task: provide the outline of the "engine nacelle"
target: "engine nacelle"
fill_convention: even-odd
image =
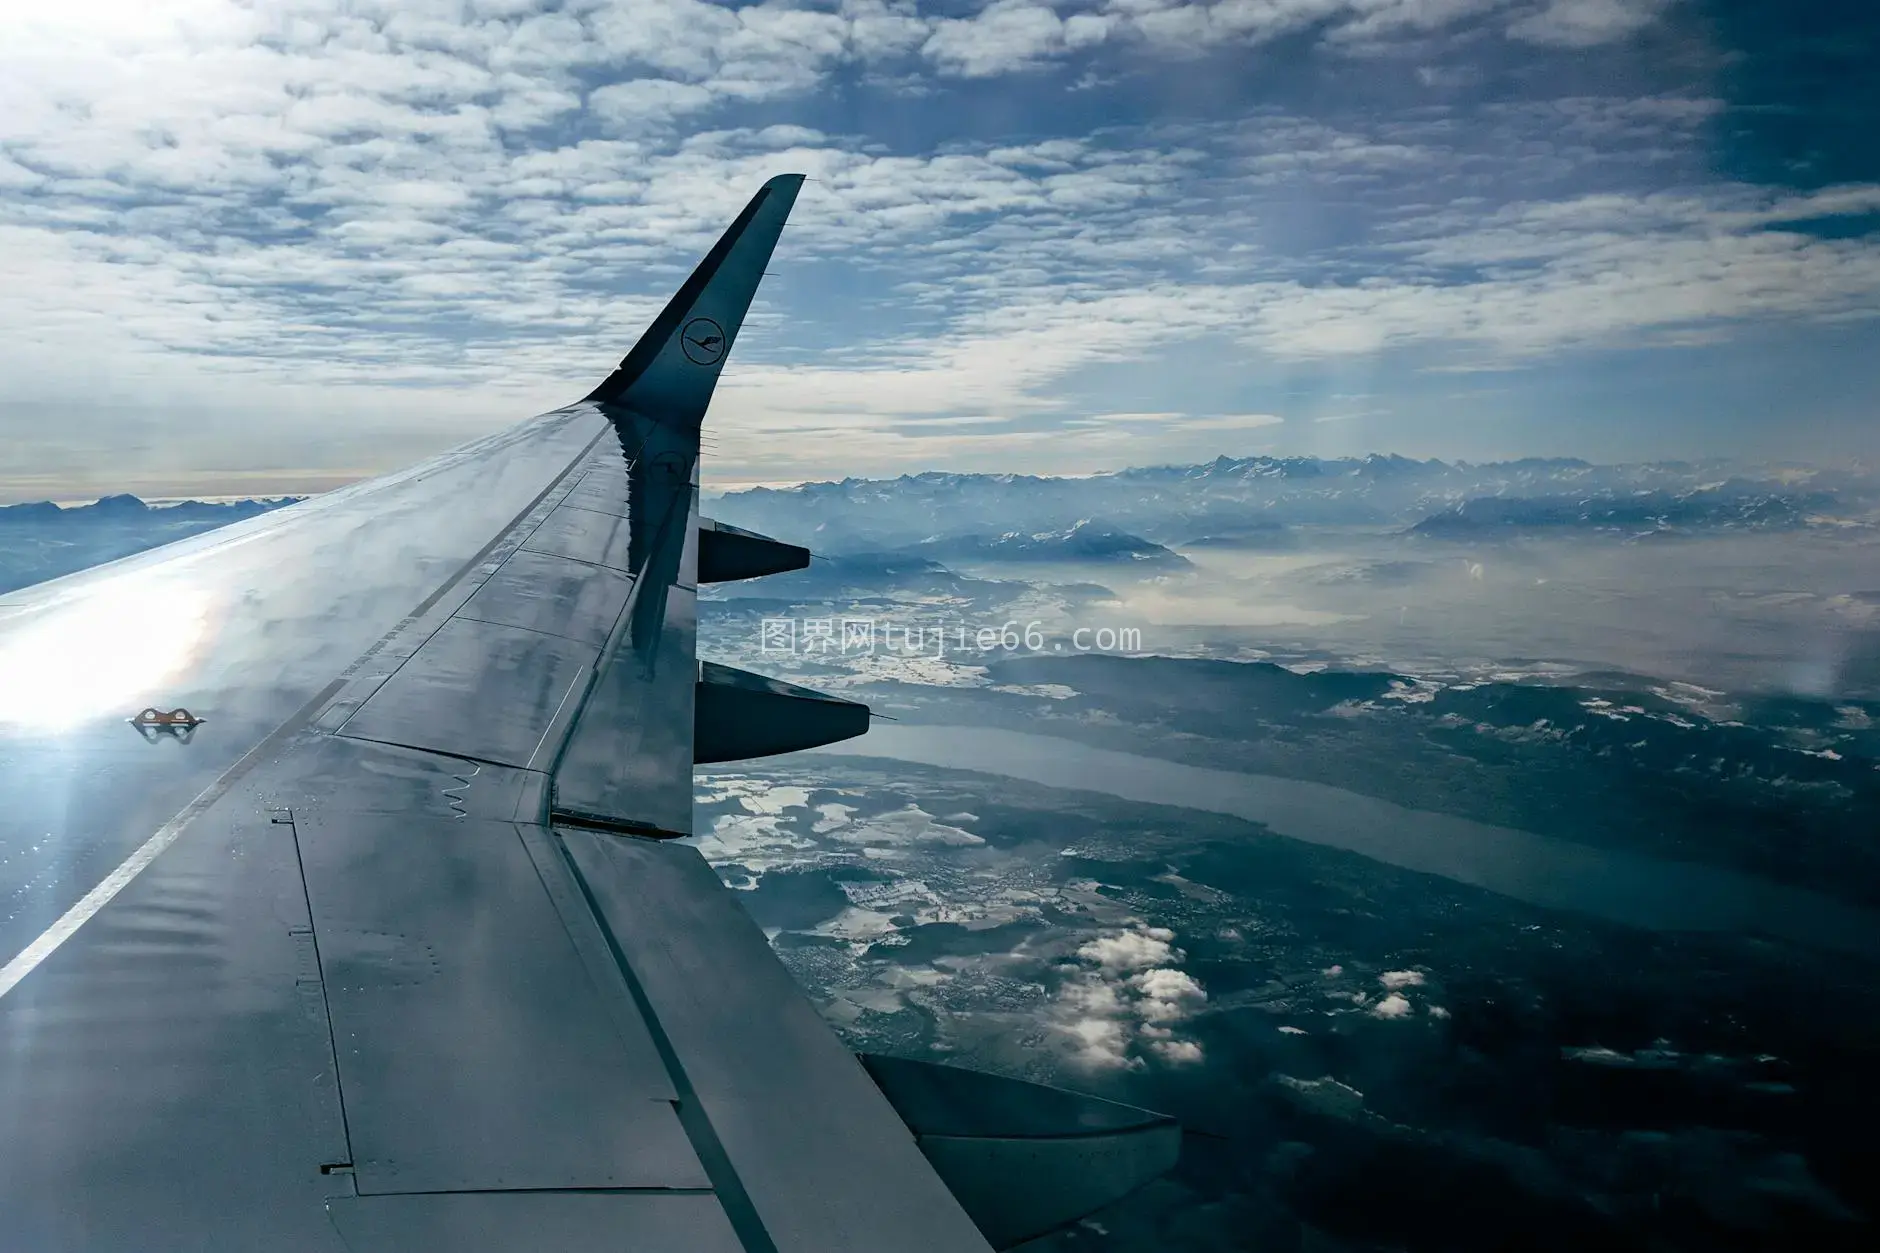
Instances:
[[[697,577],[700,584],[748,579],[805,568],[809,563],[812,553],[807,549],[706,518],[699,520]]]
[[[871,712],[868,706],[717,663],[701,662],[696,689],[694,725],[694,762],[699,764],[746,759],[802,750],[859,736],[867,731]]]

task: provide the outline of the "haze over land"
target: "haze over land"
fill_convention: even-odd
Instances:
[[[1880,810],[1875,481],[1857,469],[1538,461],[1470,466],[1379,456],[1347,460],[1232,458],[1077,479],[935,473],[727,493],[707,505],[715,516],[809,543],[823,556],[801,573],[708,589],[700,622],[705,655],[866,700],[898,721],[818,756],[705,771],[699,781],[698,840],[854,1046],[943,1058],[1164,1107],[1220,1139],[1190,1143],[1180,1171],[1039,1249],[1683,1249],[1860,1248],[1880,1097],[1868,987],[1880,962],[1880,880],[1871,815]],[[1090,645],[1099,627],[1141,631],[1118,649]]]
[[[1830,470],[1681,462],[1599,466],[1571,458],[1474,465],[1373,455],[1348,459],[1250,457],[1074,478],[939,473],[728,493],[707,507],[726,521],[807,542],[828,562],[727,596],[830,596],[891,580],[941,598],[974,596],[961,576],[1054,581],[1066,588],[1043,618],[1050,623],[1107,621],[1141,628],[1144,651],[1381,666],[1434,677],[1526,673],[1553,678],[1612,670],[1721,688],[1864,696],[1880,691],[1880,480],[1854,466]]]

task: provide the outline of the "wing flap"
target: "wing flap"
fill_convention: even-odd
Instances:
[[[326,812],[295,821],[334,1037],[355,1179],[361,1194],[535,1189],[708,1188],[709,1183],[672,1110],[675,1092],[643,1026],[628,1039],[609,1018],[515,826],[511,823]]]
[[[236,793],[207,809],[156,861],[0,1002],[0,1100],[5,1108],[0,1161],[0,1245],[10,1250],[129,1250],[170,1253],[213,1247],[337,1253],[337,1242],[320,1214],[326,1197],[351,1191],[351,1179],[319,1171],[349,1158],[319,975],[290,828],[273,823],[248,794]]]
[[[853,1055],[845,1050],[772,952],[763,934],[697,851],[690,846],[563,828],[560,838],[616,953],[631,976],[681,1089],[681,1102],[695,1102],[716,1147],[778,1253],[986,1253],[986,1242],[921,1155],[912,1135]]]

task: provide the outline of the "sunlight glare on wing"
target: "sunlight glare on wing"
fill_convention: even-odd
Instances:
[[[100,583],[74,597],[0,626],[0,725],[30,725],[58,731],[104,715],[132,716],[147,704],[171,705],[177,701],[160,687],[183,670],[209,635],[211,597],[206,591],[171,579],[132,575]]]

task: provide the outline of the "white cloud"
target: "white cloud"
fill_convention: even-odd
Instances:
[[[1158,1040],[1151,1043],[1150,1049],[1165,1062],[1172,1065],[1182,1065],[1199,1064],[1204,1060],[1203,1050],[1197,1042],[1186,1040]]]
[[[1105,0],[1065,17],[1044,0],[994,0],[970,17],[935,20],[921,51],[944,73],[980,77],[1025,70],[1099,44],[1118,43],[1173,57],[1193,57],[1221,47],[1262,44],[1315,31],[1327,46],[1360,53],[1387,50],[1397,41],[1457,30],[1504,13],[1519,0],[1197,0]],[[1522,9],[1506,29],[1515,39],[1534,44],[1578,48],[1624,39],[1655,20],[1670,0],[1546,0],[1545,7]]]
[[[1600,195],[1565,201],[1513,205],[1474,223],[1440,214],[1394,250],[1426,272],[1465,268],[1480,275],[1459,281],[1381,277],[1348,285],[1273,285],[1257,303],[1249,339],[1286,356],[1370,354],[1399,344],[1445,342],[1478,346],[1505,358],[1521,358],[1565,347],[1609,344],[1643,335],[1669,336],[1750,318],[1831,318],[1872,316],[1880,286],[1880,250],[1868,239],[1835,239],[1781,229],[1783,222],[1856,211],[1880,197],[1880,188],[1860,187],[1795,197],[1731,188],[1712,195]]]
[[[1163,928],[1139,927],[1133,930],[1099,938],[1082,945],[1078,951],[1078,956],[1095,963],[1106,971],[1127,972],[1158,966],[1171,958],[1174,932]]]
[[[1082,415],[1066,419],[1062,425],[1070,428],[1127,429],[1152,438],[1196,432],[1243,432],[1281,424],[1285,420],[1278,415],[1263,413],[1193,415],[1171,412],[1156,413],[1101,413]]]
[[[1101,936],[1080,946],[1076,954],[1086,965],[1070,976],[1056,994],[1055,1008],[1058,1024],[1072,1044],[1075,1060],[1096,1068],[1140,1068],[1149,1056],[1174,1065],[1198,1063],[1204,1055],[1199,1044],[1178,1034],[1178,1028],[1207,1002],[1206,992],[1195,978],[1169,964],[1183,957],[1173,946],[1173,931],[1138,924],[1128,930]]]
[[[1118,19],[1102,14],[1078,14],[1062,19],[1049,6],[1029,0],[995,0],[971,18],[962,19],[942,18],[934,22],[922,50],[941,70],[967,77],[982,77],[1029,68],[1052,56],[1102,42]]]
[[[1078,455],[1120,463],[1184,436],[1246,434],[1283,418],[1275,414],[1066,413],[1055,389],[1078,370],[1117,360],[1151,360],[1181,342],[1228,340],[1279,360],[1360,360],[1412,346],[1452,354],[1429,362],[1515,364],[1579,349],[1720,337],[1753,320],[1859,318],[1880,307],[1880,249],[1868,238],[1831,239],[1781,228],[1786,221],[1865,211],[1880,188],[1843,188],[1801,197],[1722,188],[1680,196],[1613,194],[1399,220],[1368,277],[1269,280],[1227,275],[1219,282],[1137,284],[1132,290],[1082,293],[990,290],[983,311],[961,311],[946,330],[898,345],[878,343],[868,360],[817,367],[754,368],[724,395],[725,450],[739,453],[790,432],[841,431],[855,425],[844,413],[917,417],[972,413],[988,420],[982,435],[946,431],[948,454],[966,459],[980,450],[1007,458],[1050,446],[1051,432],[1003,428],[998,422],[1028,414],[1057,415],[1056,428],[1079,430]],[[939,444],[908,429],[871,435],[867,453],[890,465],[932,464]]]
[[[1372,1016],[1383,1019],[1396,1019],[1409,1016],[1412,1012],[1412,1007],[1408,999],[1398,992],[1391,992],[1374,1005],[1369,1011]]]
[[[642,79],[607,85],[593,91],[588,98],[588,108],[617,133],[633,133],[643,128],[658,127],[681,115],[706,109],[719,99],[712,90],[698,84],[666,79]]]
[[[1547,0],[1543,6],[1513,21],[1508,28],[1510,37],[1530,43],[1568,48],[1585,48],[1621,39],[1657,21],[1673,0]]]
[[[1353,44],[1372,44],[1383,37],[1425,34],[1447,28],[1502,8],[1509,0],[1371,0],[1351,5],[1352,15],[1331,32],[1332,41]]]
[[[1095,975],[1086,975],[1069,982],[1059,991],[1056,1006],[1060,1019],[1060,1027],[1072,1040],[1076,1059],[1089,1066],[1102,1069],[1129,1067],[1135,1060],[1130,1053],[1131,1040],[1126,1008],[1117,986]]]
[[[1142,972],[1130,979],[1130,986],[1139,994],[1138,1013],[1145,1022],[1160,1024],[1179,1021],[1188,1016],[1207,999],[1205,991],[1193,977],[1182,971],[1168,968],[1158,968]]]

